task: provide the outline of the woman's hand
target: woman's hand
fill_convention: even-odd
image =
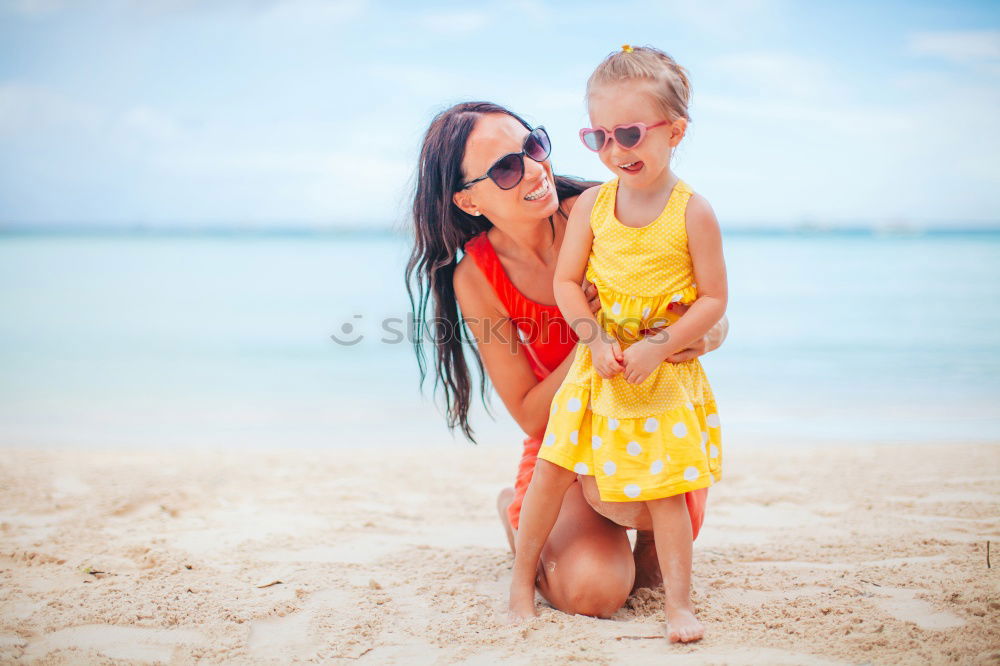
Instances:
[[[708,352],[710,343],[708,334],[697,341],[693,343],[687,348],[669,356],[665,360],[666,362],[677,363],[693,359],[698,357]]]
[[[585,279],[584,279],[581,285],[584,289],[584,293],[592,312],[596,314],[601,308],[600,300],[597,289],[592,283]]]
[[[693,342],[686,348],[667,357],[664,362],[677,363],[696,358],[719,347],[728,332],[728,319],[724,317],[718,322],[701,338]],[[689,305],[673,303],[668,308],[680,315],[687,311]]]

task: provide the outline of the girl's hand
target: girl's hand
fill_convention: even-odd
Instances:
[[[663,354],[665,350],[661,348],[662,343],[651,342],[648,337],[633,344],[624,351],[624,377],[628,383],[641,384],[664,359]]]
[[[623,371],[623,355],[619,342],[613,338],[610,342],[603,337],[599,337],[588,345],[591,351],[592,363],[595,369],[602,378],[609,379]]]
[[[583,287],[585,296],[586,297],[592,313],[596,313],[601,309],[601,305],[597,289],[592,283],[585,279],[584,279],[581,286]]]

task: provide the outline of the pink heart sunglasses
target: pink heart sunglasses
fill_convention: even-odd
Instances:
[[[667,124],[669,122],[665,120],[651,125],[647,125],[643,123],[635,123],[618,125],[610,130],[604,127],[588,128],[581,129],[579,133],[581,140],[587,148],[595,152],[599,152],[604,149],[609,141],[614,140],[624,149],[630,149],[636,147],[643,139],[648,130]]]

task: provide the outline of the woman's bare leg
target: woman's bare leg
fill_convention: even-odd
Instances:
[[[497,498],[497,507],[500,519],[506,535],[511,553],[515,553],[515,532],[510,522],[508,512],[508,508],[514,497],[514,488],[510,487],[503,488]]]
[[[585,498],[595,512],[617,524],[637,531],[633,557],[636,571],[632,593],[642,587],[658,588],[663,582],[653,536],[651,516],[645,502],[605,502],[600,499],[599,491],[592,476],[579,475],[578,478]],[[700,532],[705,516],[705,507],[709,488],[708,487],[684,493],[686,504],[691,518],[693,539]]]
[[[565,494],[558,518],[541,553],[541,571],[537,582],[542,596],[554,607],[566,613],[608,618],[624,605],[629,595],[635,576],[634,562],[626,529],[596,513],[584,497],[579,483],[573,483]]]
[[[573,483],[565,493],[556,522],[543,548],[535,582],[541,594],[553,607],[570,614],[579,614],[607,618],[623,606],[629,595],[635,576],[635,568],[626,529],[595,512],[585,499],[579,483]],[[513,489],[505,488],[498,497],[498,510],[506,532],[510,535],[517,534],[510,526],[506,510],[513,496]]]
[[[658,588],[663,584],[663,579],[656,550],[654,534],[651,530],[636,530],[636,541],[633,553],[633,557],[636,572],[632,592],[644,587],[651,588]]]
[[[704,633],[704,626],[695,616],[690,597],[690,588],[692,557],[692,528],[684,494],[646,502],[652,517],[656,546],[656,550],[664,580],[665,594],[665,610],[668,627],[668,639],[672,642],[687,642],[701,639]]]

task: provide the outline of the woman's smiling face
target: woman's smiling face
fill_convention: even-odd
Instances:
[[[524,155],[524,174],[522,180],[510,190],[502,190],[488,177],[454,194],[453,201],[461,209],[470,213],[477,211],[492,219],[543,219],[554,214],[559,205],[550,160],[538,162]],[[480,116],[469,136],[462,165],[463,183],[483,176],[498,159],[508,154],[521,152],[529,132],[518,120],[505,114],[491,113]]]
[[[598,154],[602,162],[629,187],[641,188],[658,183],[667,177],[671,152],[684,135],[687,120],[679,118],[672,123],[648,130],[639,144],[629,149],[622,148],[616,141],[609,141]],[[669,119],[663,114],[647,84],[641,81],[626,81],[619,83],[600,84],[592,89],[588,99],[589,116],[593,127],[603,127],[609,130],[618,125],[637,123],[652,125]]]

